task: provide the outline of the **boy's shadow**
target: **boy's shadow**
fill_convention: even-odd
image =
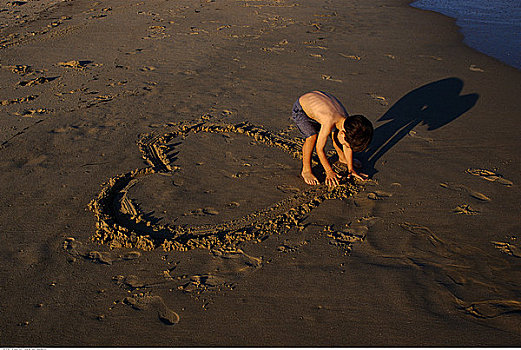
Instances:
[[[373,139],[367,150],[355,156],[364,163],[363,172],[371,177],[378,172],[375,168],[376,162],[415,127],[420,124],[428,125],[428,130],[435,130],[451,122],[472,108],[477,102],[479,95],[475,94],[460,95],[463,87],[463,81],[457,78],[448,78],[425,85],[410,92],[393,105],[378,121],[389,121],[377,127],[374,132]]]

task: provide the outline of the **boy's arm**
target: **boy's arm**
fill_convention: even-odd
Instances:
[[[333,127],[332,125],[322,125],[317,139],[316,147],[316,151],[320,161],[326,173],[326,179],[325,181],[328,186],[335,186],[339,184],[338,180],[340,177],[332,168],[328,160],[324,150],[328,137]]]
[[[339,141],[338,136],[338,132],[337,130],[333,130],[333,131],[331,134],[333,145],[336,151],[339,158],[339,161],[342,163],[347,164],[347,162],[345,158],[345,154],[344,153],[342,144]]]
[[[353,152],[351,148],[348,144],[343,144],[342,147],[344,155],[348,169],[349,174],[361,180],[365,180],[368,176],[364,174],[359,174],[354,170],[353,163]]]
[[[343,144],[342,147],[344,155],[348,169],[348,171],[350,174],[354,171],[353,164],[353,152],[349,145],[345,144]]]

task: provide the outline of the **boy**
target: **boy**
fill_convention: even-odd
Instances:
[[[360,115],[349,116],[343,105],[332,95],[319,91],[312,91],[301,96],[293,106],[292,118],[301,132],[305,140],[303,147],[303,166],[301,175],[306,183],[310,185],[316,185],[320,183],[311,170],[311,156],[315,146],[320,161],[326,173],[325,185],[334,186],[339,184],[340,175],[333,170],[326,156],[324,149],[328,137],[331,132],[332,141],[340,162],[346,164],[350,175],[362,180],[368,176],[355,172],[353,165],[353,152],[360,152],[367,148],[372,138],[373,132],[373,126],[368,119]]]

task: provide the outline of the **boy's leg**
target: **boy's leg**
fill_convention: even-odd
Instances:
[[[292,117],[303,137],[305,139],[303,147],[303,165],[301,175],[306,183],[310,185],[318,185],[319,183],[318,179],[312,174],[311,163],[312,153],[314,149],[320,128],[320,124],[307,116],[300,104],[298,98],[293,106],[292,113]]]
[[[303,147],[303,165],[301,175],[306,183],[310,185],[318,185],[319,183],[318,179],[314,176],[312,172],[311,163],[312,153],[314,149],[318,135],[316,134],[306,138]]]

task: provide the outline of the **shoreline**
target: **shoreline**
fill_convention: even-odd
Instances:
[[[521,71],[521,69],[507,63],[498,58],[481,51],[478,49],[471,46],[465,42],[465,36],[463,33],[463,27],[457,24],[458,18],[447,15],[442,13],[435,10],[425,9],[417,7],[411,5],[419,0],[413,0],[411,1],[406,1],[408,6],[413,9],[425,12],[443,16],[450,21],[452,26],[456,27],[456,32],[460,35],[461,39],[460,38],[461,44],[477,53],[484,55],[496,61],[500,64],[516,70],[517,71]]]
[[[416,1],[412,1],[409,5],[412,7],[438,13],[448,17],[454,19],[456,25],[459,29],[463,36],[463,44],[479,52],[488,56],[496,59],[502,63],[521,71],[521,65],[518,57],[513,59],[505,52],[499,52],[496,47],[483,47],[479,48],[480,44],[475,44],[479,41],[480,37],[472,33],[466,35],[464,31],[469,31],[469,27],[461,26],[457,23],[458,21],[467,22],[471,19],[461,16],[456,18],[457,14],[453,16],[446,13],[443,13],[444,9],[432,9],[412,6],[412,3],[417,2],[421,2],[421,0]],[[474,47],[472,44],[473,43],[478,46]],[[511,44],[506,46],[512,46]],[[456,10],[452,10],[453,11],[458,11]],[[484,52],[486,51],[491,53]],[[450,12],[450,10],[446,10]],[[514,60],[518,62],[514,62]]]
[[[78,0],[58,6],[2,33],[8,36],[0,51],[2,129],[0,170],[2,178],[0,225],[3,240],[0,297],[2,346],[514,346],[519,344],[520,243],[517,204],[520,193],[521,171],[518,111],[520,71],[465,45],[455,19],[435,12],[412,7],[409,0],[387,0],[377,4],[280,0],[152,1],[98,2]],[[191,239],[177,228],[218,227],[220,222],[243,218],[310,189],[300,180],[300,160],[292,155],[299,133],[289,119],[291,105],[298,95],[316,89],[332,92],[352,114],[365,114],[376,126],[372,147],[361,157],[373,180],[351,192],[324,195],[283,209],[283,219],[261,217],[255,231],[245,225],[229,236],[219,227],[204,240]],[[138,236],[179,234],[181,243],[170,250],[152,249]],[[126,174],[130,178],[106,201],[101,221],[87,206]],[[96,232],[111,227],[122,238],[100,244],[93,242]],[[158,141],[145,150],[147,137]]]

